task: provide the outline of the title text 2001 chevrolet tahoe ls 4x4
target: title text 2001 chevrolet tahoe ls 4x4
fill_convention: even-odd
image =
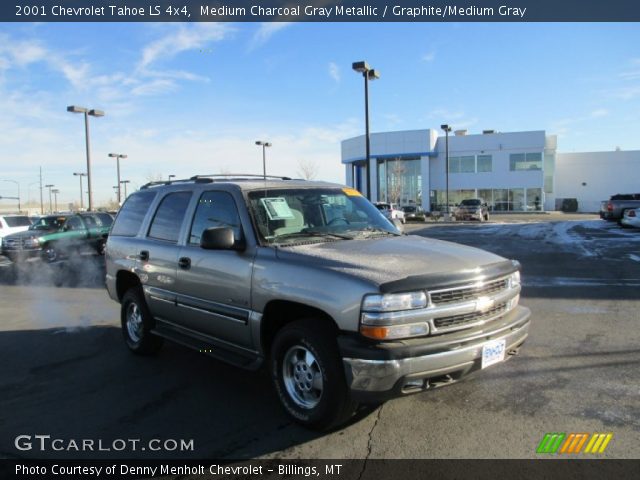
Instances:
[[[187,180],[149,184],[127,198],[108,237],[106,283],[110,296],[121,304],[122,333],[130,349],[138,353],[155,353],[165,337],[249,370],[267,362],[279,398],[289,415],[306,426],[325,430],[350,418],[359,402],[374,403],[448,383],[469,372],[500,362],[523,343],[528,333],[530,311],[518,305],[520,286],[519,263],[474,248],[400,233],[368,200],[355,190],[335,184],[271,178],[197,176]]]

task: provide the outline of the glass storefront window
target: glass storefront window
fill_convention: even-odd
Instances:
[[[481,199],[491,207],[493,206],[493,199],[492,190],[490,189],[478,189],[478,198],[480,198]]]
[[[526,191],[526,209],[530,211],[538,211],[542,210],[542,190],[539,188],[528,188]]]
[[[515,189],[509,189],[509,211],[524,211],[524,188],[517,188]]]
[[[421,186],[422,182],[421,167],[421,162],[419,157],[400,157],[391,159],[378,160],[378,185],[379,190],[378,199],[381,201],[396,203],[400,205],[417,204],[421,204],[422,200],[422,195]]]
[[[509,210],[509,206],[508,189],[494,189],[493,191],[494,211],[505,211]]]

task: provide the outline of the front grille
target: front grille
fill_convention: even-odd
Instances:
[[[508,278],[504,278],[499,280],[493,281],[478,287],[471,286],[430,292],[431,303],[436,306],[453,303],[474,300],[480,297],[487,296],[498,293],[508,288]]]
[[[7,238],[5,237],[2,242],[3,248],[7,249],[8,250],[20,250],[24,248],[24,240],[22,237],[18,238]]]
[[[434,320],[435,327],[439,329],[446,328],[457,327],[490,319],[505,312],[507,309],[507,303],[503,303],[483,312],[478,311],[470,313],[438,318]]]

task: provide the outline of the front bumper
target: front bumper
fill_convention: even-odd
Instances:
[[[347,383],[351,390],[353,400],[364,402],[377,402],[453,382],[470,372],[481,368],[482,348],[485,343],[492,340],[505,339],[506,353],[517,351],[528,335],[530,323],[530,310],[519,305],[506,315],[487,326],[454,333],[403,341],[358,346],[358,341],[352,337],[339,339]]]
[[[10,249],[4,248],[1,253],[12,261],[12,262],[17,263],[29,260],[29,259],[38,258],[42,256],[42,248],[32,249]]]

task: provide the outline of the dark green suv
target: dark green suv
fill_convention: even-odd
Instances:
[[[102,255],[110,227],[114,220],[108,213],[84,213],[82,214],[72,214],[50,215],[41,217],[37,220],[25,231],[6,236],[3,241],[2,248],[2,253],[12,261],[16,263],[33,258],[41,258],[48,262],[54,262],[62,258],[80,253],[93,252]]]

